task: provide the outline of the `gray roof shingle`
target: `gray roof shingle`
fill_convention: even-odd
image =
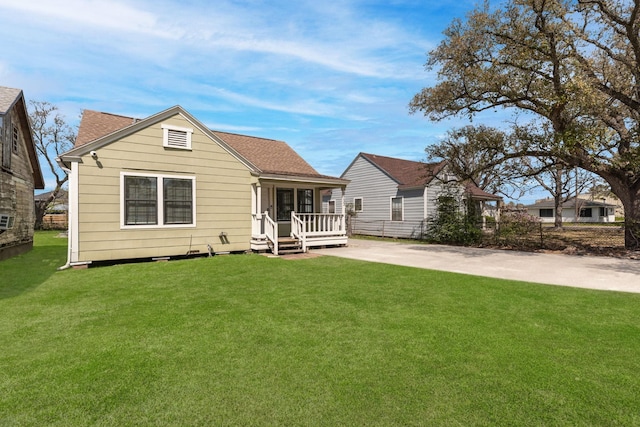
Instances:
[[[19,89],[10,88],[2,86],[0,86],[0,114],[3,114],[7,112],[17,100],[22,91]]]

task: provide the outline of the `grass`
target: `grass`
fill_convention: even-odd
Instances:
[[[50,233],[38,233],[34,251],[0,263],[0,425],[121,425],[492,425],[640,425],[640,315],[640,295],[546,286],[324,257],[292,261],[252,255],[221,256],[164,263],[131,264],[84,270],[54,271],[65,259],[65,241]]]

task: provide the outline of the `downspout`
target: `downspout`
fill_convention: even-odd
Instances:
[[[69,199],[67,202],[68,206],[67,217],[68,215],[67,222],[68,226],[67,235],[68,242],[67,255],[67,260],[65,264],[57,268],[58,272],[59,271],[65,270],[71,267],[71,261],[72,241],[71,243],[72,227],[73,221],[71,221],[71,209],[72,207],[70,201],[71,196],[69,191]],[[60,158],[55,159],[63,171],[69,175],[71,180],[72,170],[68,169],[64,163]]]

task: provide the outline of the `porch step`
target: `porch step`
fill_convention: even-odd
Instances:
[[[285,254],[302,253],[302,246],[299,240],[295,238],[278,238],[278,254]]]

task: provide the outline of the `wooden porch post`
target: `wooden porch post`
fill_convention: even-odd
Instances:
[[[257,184],[252,184],[251,187],[251,214],[256,214],[260,211],[257,208]]]
[[[261,207],[262,199],[262,195],[261,186],[258,182],[258,184],[256,184],[256,201],[257,199],[256,207],[256,211],[255,209],[256,214],[261,215],[262,213],[262,205]]]

